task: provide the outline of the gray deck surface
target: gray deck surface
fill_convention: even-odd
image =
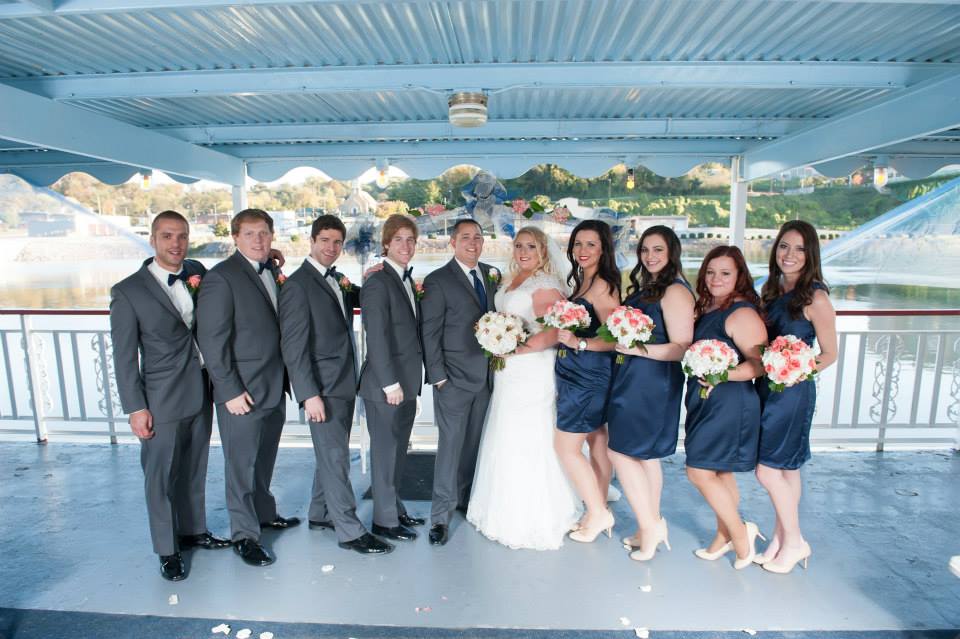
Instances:
[[[568,541],[559,552],[512,551],[482,537],[458,513],[449,545],[430,547],[425,534],[384,557],[364,557],[337,548],[333,534],[302,527],[264,537],[279,559],[271,568],[246,567],[231,550],[189,552],[190,578],[175,584],[160,579],[149,542],[137,446],[3,443],[0,459],[0,608],[208,619],[215,622],[242,619],[256,621],[255,634],[285,622],[444,629],[469,627],[622,631],[641,626],[655,631],[835,631],[960,629],[960,581],[946,569],[949,556],[960,553],[960,455],[944,452],[820,453],[807,465],[803,514],[805,533],[813,549],[809,570],[780,577],[756,567],[734,572],[730,559],[704,563],[691,552],[709,540],[714,522],[711,512],[683,475],[682,455],[666,462],[663,512],[669,521],[673,549],[644,564],[630,561],[617,539],[635,529],[624,498],[613,505],[617,520],[614,539],[583,545]],[[283,514],[305,516],[313,465],[311,449],[283,448],[279,454],[273,487]],[[227,534],[221,448],[212,448],[208,486],[209,529]],[[752,475],[739,475],[743,513],[769,533],[774,517],[764,493]],[[368,487],[355,459],[354,480],[358,494]],[[411,513],[429,516],[428,502],[408,502]],[[371,504],[367,500],[359,506],[360,518],[369,524]],[[177,606],[167,603],[173,593],[180,597]]]

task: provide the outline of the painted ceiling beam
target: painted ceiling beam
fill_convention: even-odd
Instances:
[[[226,69],[48,76],[3,80],[11,86],[57,100],[175,98],[211,96],[298,93],[393,91],[434,91],[445,97],[451,91],[469,89],[495,92],[516,88],[631,88],[800,89],[804,90],[848,88],[869,89],[900,89],[960,68],[959,63],[791,62],[566,62],[562,63],[504,63],[393,65],[309,68]]]
[[[198,8],[205,9],[236,6],[239,4],[257,6],[294,6],[306,4],[357,4],[369,2],[369,0],[245,0],[241,3],[235,0],[59,0],[55,3],[51,0],[22,0],[19,4],[0,5],[0,19],[32,17],[46,14],[44,10],[35,5],[48,2],[55,5],[55,14],[60,15],[79,15],[93,13],[116,13],[186,9]],[[960,4],[960,0],[812,0],[809,4],[906,4],[951,6]],[[432,0],[383,0],[383,3],[403,5],[430,3]],[[783,2],[793,2],[796,0],[775,0]]]
[[[485,126],[474,128],[455,128],[446,121],[408,121],[402,122],[220,125],[161,127],[154,130],[194,144],[257,142],[347,141],[379,141],[426,138],[486,139],[519,138],[570,138],[639,136],[650,137],[777,137],[791,133],[809,124],[811,119],[707,118],[664,118],[618,119],[489,120]]]
[[[235,157],[124,123],[75,107],[43,98],[11,87],[0,85],[0,137],[12,141],[132,166],[155,169],[180,175],[239,185],[243,184],[243,162]]]
[[[757,146],[747,151],[743,159],[743,179],[751,180],[797,167],[830,161],[919,138],[960,125],[960,73],[950,73],[894,94],[867,107],[831,118],[826,122]]]

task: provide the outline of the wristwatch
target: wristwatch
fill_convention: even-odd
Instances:
[[[587,349],[587,341],[584,339],[580,339],[578,343],[578,352],[581,352]]]

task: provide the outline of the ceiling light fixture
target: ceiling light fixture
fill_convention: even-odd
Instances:
[[[483,126],[487,121],[487,96],[479,92],[458,92],[450,95],[448,99],[448,116],[450,124],[458,127],[471,128]]]

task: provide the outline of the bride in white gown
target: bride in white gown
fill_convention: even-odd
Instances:
[[[512,548],[547,550],[561,548],[565,535],[580,517],[580,504],[557,459],[553,446],[556,412],[554,365],[555,357],[556,329],[544,329],[535,321],[555,301],[565,297],[558,267],[550,258],[549,239],[536,227],[526,227],[517,232],[509,278],[503,282],[495,297],[496,310],[520,316],[532,337],[514,354],[507,357],[505,369],[497,372],[480,447],[467,518],[486,537]]]

